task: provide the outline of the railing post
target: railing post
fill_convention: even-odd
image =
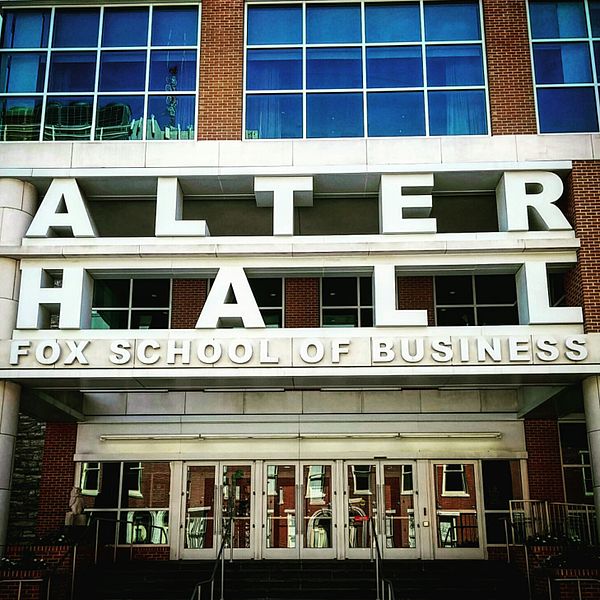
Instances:
[[[73,551],[71,581],[70,596],[70,600],[73,600],[74,594],[75,583],[76,571],[77,549],[77,543],[73,547]]]
[[[94,564],[97,565],[98,563],[98,556],[99,534],[99,526],[100,522],[97,518],[96,521],[96,529],[95,536],[94,557]]]
[[[224,580],[225,558],[225,553],[223,550],[221,553],[221,585],[220,600],[224,600]]]
[[[507,562],[507,563],[511,563],[510,550],[509,538],[508,529],[508,520],[504,519],[505,538],[506,542]]]

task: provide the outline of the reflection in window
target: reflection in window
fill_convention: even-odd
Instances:
[[[587,132],[598,131],[597,87],[598,83],[598,54],[600,47],[600,13],[597,2],[593,0],[543,0],[530,0],[529,4],[534,70],[539,126],[540,133]],[[596,68],[592,68],[593,60]]]
[[[275,5],[249,4],[247,10],[246,100],[245,138],[249,139],[302,137],[313,138],[334,138],[372,136],[453,135],[488,133],[483,50],[479,2],[409,2],[326,4],[308,2],[304,14],[300,5]]]
[[[155,7],[154,6],[120,7],[66,8],[6,11],[0,46],[0,140],[136,140],[195,139],[198,48],[198,6]],[[45,105],[46,109],[43,116],[39,107]],[[38,52],[50,45],[49,52]]]
[[[373,321],[372,277],[332,277],[321,279],[321,295],[322,327],[372,327]]]
[[[463,465],[459,464],[450,464],[444,465],[443,474],[442,494],[446,495],[468,495],[468,489]]]

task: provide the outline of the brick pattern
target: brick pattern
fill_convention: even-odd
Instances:
[[[37,532],[39,536],[59,530],[64,526],[65,514],[69,509],[69,499],[75,476],[75,464],[73,460],[76,445],[77,423],[59,423],[49,422],[46,426],[46,432],[42,464],[39,497],[39,509],[37,523]]]
[[[169,546],[141,546],[139,547],[133,546],[132,560],[162,561],[170,560],[170,550]]]
[[[526,447],[528,454],[528,473],[530,498],[534,500],[543,500],[553,502],[565,502],[562,472],[558,423],[555,419],[526,419],[524,423]]]
[[[0,579],[4,580],[0,586],[0,600],[40,600],[45,597],[46,582],[30,581],[24,581],[19,583],[18,579],[41,579],[45,574],[41,572],[33,571],[22,571],[0,572]],[[6,581],[13,578],[16,581]]]
[[[491,129],[493,135],[533,134],[537,133],[532,70],[528,34],[526,0],[483,0],[483,8],[491,117]]]
[[[200,76],[198,139],[205,140],[241,140],[242,116],[244,4],[243,0],[202,0]]]
[[[172,300],[171,328],[176,329],[191,329],[195,327],[199,315],[205,303],[207,295],[207,280],[193,280],[173,279]]]
[[[433,326],[435,322],[434,311],[434,286],[432,277],[397,277],[398,304],[399,310],[427,310],[428,318],[428,325]]]
[[[320,282],[319,278],[285,278],[285,328],[292,328],[315,327],[320,327]]]
[[[600,282],[600,162],[586,161],[574,161],[572,171],[566,185],[565,196],[561,204],[581,243],[578,253],[577,266],[568,273],[565,279],[566,300],[569,306],[582,306],[584,315],[584,326],[586,333],[600,332],[600,304],[597,300],[597,292]]]

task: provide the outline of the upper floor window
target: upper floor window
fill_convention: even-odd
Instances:
[[[405,2],[328,4],[311,2],[273,5],[251,4],[247,7],[245,102],[245,135],[246,139],[283,138],[322,138],[486,134],[488,130],[487,104],[480,5],[478,1],[446,2]]]
[[[511,275],[479,275],[473,276],[436,276],[435,281],[436,325],[441,326],[505,325],[519,323],[515,277]]]
[[[563,472],[566,500],[572,503],[593,503],[593,483],[587,432],[585,423],[573,422],[560,422],[559,426]]]
[[[6,10],[0,41],[0,141],[47,140],[118,140],[195,139],[197,83],[199,8],[195,6],[168,6],[91,7],[18,10]]]
[[[600,0],[575,0],[545,1],[529,0],[529,10],[539,129],[541,133],[590,132],[599,131],[598,106],[598,68],[600,64]]]
[[[321,279],[321,319],[323,327],[373,327],[373,312],[372,277],[329,277]]]

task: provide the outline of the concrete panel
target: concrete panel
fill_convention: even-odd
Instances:
[[[168,143],[148,143],[146,146],[146,167],[214,167],[218,166],[219,158],[219,142],[215,141],[205,141],[193,143],[172,141]]]
[[[12,337],[12,333],[15,326],[18,307],[17,301],[1,298],[0,299],[0,340],[8,340]]]
[[[127,393],[127,414],[184,414],[185,392],[149,392],[147,393]]]
[[[591,136],[587,135],[525,135],[516,137],[517,149],[517,157],[519,161],[540,160],[585,160],[593,158],[592,143]]]
[[[50,143],[44,142],[34,143],[28,142],[26,143],[13,143],[0,145],[0,164],[5,168],[69,168],[71,165],[72,143],[68,142],[54,142]]]
[[[261,142],[221,141],[219,144],[219,167],[234,167],[257,166],[265,167],[272,166],[288,166],[292,164],[292,143],[288,141],[281,141]]]
[[[21,387],[17,384],[8,381],[4,383],[4,388],[2,394],[2,403],[0,407],[0,434],[15,436],[17,435]]]
[[[276,414],[287,413],[300,414],[302,411],[302,392],[248,392],[244,393],[244,414]]]
[[[4,178],[0,180],[0,207],[7,207],[20,210],[23,203],[24,183],[18,179]]]
[[[0,211],[0,243],[20,245],[31,222],[31,215],[19,209],[3,208]]]
[[[87,168],[110,167],[118,168],[131,167],[145,167],[145,143],[128,141],[126,142],[93,142],[77,143],[73,144],[72,168]]]
[[[513,162],[517,160],[516,136],[495,136],[482,138],[472,137],[468,139],[461,137],[450,137],[441,139],[442,163],[501,162],[499,161]]]
[[[400,390],[396,391],[367,391],[363,393],[363,413],[416,413],[420,412],[420,392],[417,390]]]
[[[483,412],[515,412],[518,408],[518,396],[516,390],[480,390],[481,404],[481,408]]]
[[[379,165],[430,164],[438,164],[442,162],[441,145],[440,138],[409,138],[401,140],[388,140],[376,139],[367,141],[367,161],[370,166]]]
[[[15,443],[15,437],[10,435],[0,435],[0,457],[3,457],[0,461],[0,489],[8,489],[10,485],[11,479],[14,447]]]
[[[293,141],[293,166],[306,166],[315,165],[321,167],[325,165],[365,165],[367,157],[366,144],[366,140],[347,140],[325,141],[302,140],[304,141]]]
[[[0,298],[10,299],[10,300],[14,299],[16,290],[15,286],[17,274],[17,261],[6,258],[0,258]]]
[[[36,188],[31,184],[27,182],[24,182],[23,194],[22,201],[21,210],[33,216],[37,210],[38,204],[38,196]]]
[[[421,390],[421,406],[422,412],[450,412],[454,413],[469,412],[481,412],[481,402],[478,390],[450,390],[446,391],[436,390]]]
[[[83,412],[87,415],[115,415],[126,414],[127,400],[127,393],[85,393],[83,397]]]
[[[242,392],[185,392],[185,414],[243,414],[244,396]]]
[[[302,393],[303,405],[303,413],[361,413],[361,392],[332,392],[306,391]]]

